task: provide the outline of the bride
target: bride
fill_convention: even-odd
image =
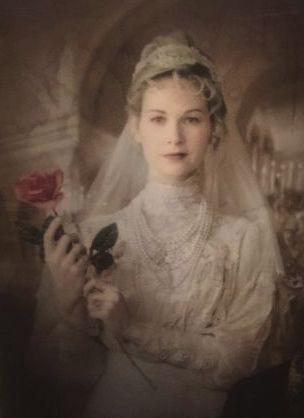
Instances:
[[[176,36],[158,37],[145,47],[136,66],[127,98],[128,120],[106,169],[98,175],[87,197],[80,224],[82,245],[67,234],[56,241],[56,233],[61,223],[60,217],[55,219],[45,234],[45,249],[46,259],[66,336],[77,332],[81,337],[84,358],[86,349],[93,341],[89,336],[87,315],[98,322],[98,350],[90,351],[91,357],[104,353],[96,368],[102,374],[94,388],[86,413],[88,417],[219,417],[229,386],[258,369],[263,351],[271,332],[274,314],[276,279],[282,268],[267,208],[256,184],[241,144],[228,136],[225,124],[226,107],[212,62],[206,55],[187,40]],[[113,250],[116,266],[98,276],[88,264],[88,257],[84,252],[100,229],[114,222],[118,225],[119,237]]]

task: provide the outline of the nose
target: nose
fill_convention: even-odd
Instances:
[[[176,145],[180,144],[184,142],[184,137],[183,132],[180,125],[178,121],[172,121],[169,125],[168,123],[168,128],[166,134],[167,143]]]

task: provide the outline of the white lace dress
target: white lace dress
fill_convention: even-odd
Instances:
[[[260,240],[258,227],[243,218],[236,218],[212,214],[202,198],[198,185],[191,180],[181,187],[151,182],[129,206],[113,216],[93,218],[82,224],[82,233],[88,245],[99,230],[113,221],[117,222],[119,233],[118,244],[123,241],[124,251],[112,279],[114,284],[122,291],[131,315],[131,324],[124,334],[125,346],[137,363],[154,384],[156,389],[151,388],[122,352],[108,352],[104,374],[96,387],[88,408],[87,417],[125,417],[218,417],[226,397],[224,391],[241,378],[250,375],[257,366],[258,358],[271,329],[275,289],[274,279],[269,271],[260,269],[259,256],[263,250],[263,244]]]

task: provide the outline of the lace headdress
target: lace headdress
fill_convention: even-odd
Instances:
[[[236,216],[243,216],[256,223],[260,226],[262,240],[268,253],[263,254],[265,266],[278,272],[282,272],[282,265],[275,235],[269,213],[268,205],[263,197],[251,168],[244,146],[238,138],[232,138],[225,134],[225,139],[221,138],[218,148],[210,145],[201,171],[204,186],[202,190],[210,207],[217,211]],[[139,193],[146,183],[147,175],[147,169],[143,154],[134,140],[130,124],[127,122],[119,138],[105,169],[100,170],[85,199],[85,207],[81,214],[81,218],[93,215],[110,213],[121,209],[125,206]],[[225,107],[219,83],[217,79],[212,61],[201,51],[190,43],[188,39],[180,35],[157,37],[143,49],[140,59],[135,68],[129,92],[133,92],[141,88],[144,83],[164,73],[181,69],[188,66],[199,65],[204,69],[222,103],[216,104],[217,112],[222,105],[219,115],[224,119]],[[224,136],[224,129],[220,135]]]
[[[160,36],[155,39],[143,49],[140,59],[135,68],[132,79],[132,84],[134,87],[139,86],[145,81],[151,79],[156,76],[167,71],[180,68],[186,65],[193,65],[198,64],[208,69],[214,82],[216,83],[217,79],[212,61],[196,47],[191,44],[191,40],[178,33],[173,36],[167,37]]]

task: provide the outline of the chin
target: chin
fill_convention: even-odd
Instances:
[[[178,182],[183,181],[190,177],[194,174],[195,170],[187,171],[179,171],[167,170],[160,173],[159,178],[172,182]]]

